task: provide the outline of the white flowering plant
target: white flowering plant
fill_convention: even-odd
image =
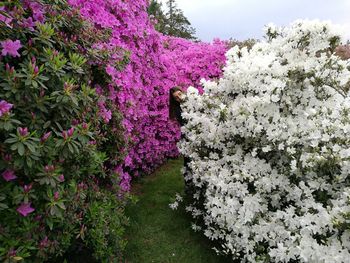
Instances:
[[[203,81],[204,94],[200,95],[196,89],[189,87],[183,106],[183,116],[188,122],[181,130],[187,135],[178,145],[182,154],[191,158],[186,179],[195,186],[192,204],[186,208],[201,225],[200,229],[209,238],[217,241],[216,250],[242,262],[349,262],[350,256],[350,176],[350,96],[349,92],[350,70],[350,60],[342,60],[333,52],[341,42],[341,35],[330,22],[299,20],[286,27],[280,28],[273,25],[266,26],[266,40],[255,44],[251,49],[234,47],[227,52],[227,64],[222,78],[216,82]]]

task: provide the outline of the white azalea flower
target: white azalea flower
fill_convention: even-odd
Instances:
[[[350,82],[350,61],[340,60],[332,51],[339,36],[330,22],[297,20],[288,27],[282,28],[270,24],[266,28],[266,41],[259,42],[250,49],[235,46],[226,53],[227,61],[222,79],[214,82],[202,80],[204,94],[200,95],[196,89],[189,87],[183,106],[184,118],[188,121],[182,130],[187,137],[179,143],[179,149],[186,156],[191,156],[190,173],[186,174],[186,179],[194,185],[193,203],[185,209],[204,224],[199,227],[192,225],[192,229],[202,231],[208,238],[219,241],[219,246],[214,249],[242,262],[287,262],[298,260],[302,262],[348,262],[350,257],[349,229],[343,230],[337,229],[347,224],[350,216],[349,196],[350,192],[350,95],[348,86]]]

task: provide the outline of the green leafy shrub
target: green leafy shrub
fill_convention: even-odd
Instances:
[[[105,91],[96,92],[95,85],[112,85],[108,77],[104,72],[111,51],[95,47],[109,38],[110,32],[93,27],[63,0],[49,1],[7,1],[0,3],[0,156],[0,260],[5,262],[28,261],[41,261],[62,257],[73,244],[79,243],[91,249],[98,260],[107,261],[118,258],[125,245],[123,234],[127,219],[124,215],[124,207],[129,198],[125,195],[121,196],[118,188],[119,176],[114,167],[122,162],[124,156],[120,154],[124,139],[120,113],[110,101]],[[128,60],[124,58],[116,66],[121,69]]]

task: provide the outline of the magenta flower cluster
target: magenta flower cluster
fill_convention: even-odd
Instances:
[[[10,111],[13,106],[13,104],[11,104],[4,100],[0,100],[0,117],[6,114]]]
[[[9,39],[7,40],[1,41],[2,53],[1,51],[2,56],[10,55],[11,56],[16,57],[20,57],[20,55],[18,52],[18,51],[22,46],[19,40],[14,40],[16,41],[10,40]]]
[[[68,0],[71,5],[80,9],[81,14],[96,25],[96,27],[110,28],[113,34],[108,43],[100,43],[100,47],[112,49],[121,48],[130,52],[129,63],[123,70],[113,68],[113,60],[120,60],[119,54],[111,58],[111,63],[107,66],[106,71],[113,79],[115,86],[102,87],[109,95],[109,99],[117,105],[124,115],[123,124],[126,130],[125,136],[131,138],[132,143],[125,148],[127,155],[124,162],[120,167],[116,167],[116,171],[121,175],[121,186],[123,190],[129,190],[130,186],[131,175],[137,176],[141,173],[148,173],[161,164],[167,157],[174,157],[178,155],[176,143],[180,136],[179,126],[168,119],[168,93],[170,88],[178,84],[186,88],[191,85],[198,87],[201,78],[215,78],[220,76],[225,60],[224,54],[227,50],[227,46],[224,42],[217,40],[210,44],[201,42],[197,43],[182,39],[164,36],[156,31],[146,12],[148,1],[144,0],[136,1],[106,0]],[[105,105],[100,104],[100,114],[107,123],[111,116]]]

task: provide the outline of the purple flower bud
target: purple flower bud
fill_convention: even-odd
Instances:
[[[25,137],[29,134],[28,132],[28,128],[27,127],[23,128],[19,127],[18,130],[18,131],[20,135],[20,136]]]
[[[53,165],[47,165],[44,167],[44,171],[47,173],[49,173],[55,170],[55,166]]]
[[[33,43],[32,39],[30,38],[28,41],[28,46],[31,47]]]
[[[54,199],[56,202],[59,198],[59,193],[57,190],[54,194]]]
[[[32,189],[32,183],[28,185],[24,185],[23,188],[24,192],[27,193]]]
[[[12,248],[8,251],[8,255],[11,259],[11,257],[15,257],[16,255],[16,250]]]
[[[38,66],[35,66],[34,70],[34,74],[37,75],[39,73],[39,69]]]
[[[82,182],[78,184],[78,189],[84,189],[85,184]]]
[[[79,124],[79,120],[75,119],[72,120],[72,125],[78,125]]]
[[[67,135],[70,137],[72,137],[74,132],[74,127],[70,128],[67,132]]]
[[[40,249],[41,248],[44,248],[49,246],[49,241],[47,236],[45,236],[44,239],[41,240],[39,244]]]
[[[10,71],[10,66],[7,62],[5,66],[6,67],[6,71],[10,72],[8,71]]]
[[[87,122],[86,124],[85,121],[82,125],[82,128],[85,130],[89,129],[88,128]]]
[[[67,93],[69,93],[71,89],[71,85],[66,82],[64,84],[64,91]]]
[[[65,178],[63,174],[61,174],[61,176],[60,174],[58,178],[60,182],[64,182],[65,180]]]
[[[42,215],[38,215],[36,216],[35,216],[34,220],[36,221],[40,221],[42,219]]]
[[[31,59],[32,64],[35,65],[36,63],[36,58],[33,56]]]
[[[40,92],[40,97],[44,97],[45,95],[45,90],[42,89]]]
[[[67,140],[68,136],[67,137],[67,132],[66,131],[62,131],[62,135],[64,140]]]
[[[5,154],[3,158],[6,162],[10,162],[12,159],[12,155],[10,154]]]
[[[46,140],[47,142],[47,140],[51,135],[51,131],[46,133],[41,137],[41,143],[44,143]]]

